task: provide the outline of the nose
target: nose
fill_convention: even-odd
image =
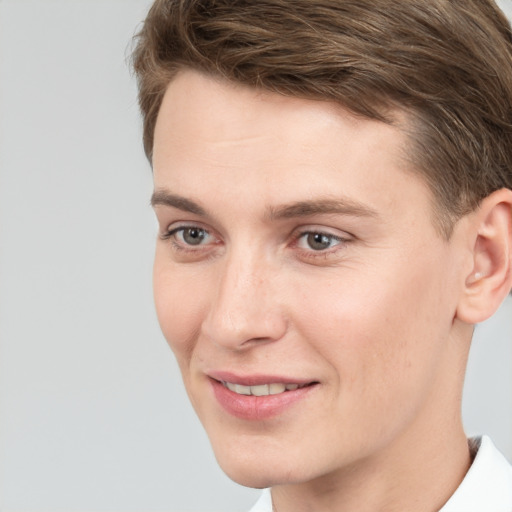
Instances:
[[[209,340],[219,346],[234,350],[245,349],[254,345],[278,340],[284,335],[287,329],[287,322],[280,299],[279,288],[279,269],[274,267],[263,257],[259,257],[254,254],[249,255],[246,250],[243,254],[234,254],[219,264],[218,286],[213,295],[213,299],[202,326],[202,332]]]

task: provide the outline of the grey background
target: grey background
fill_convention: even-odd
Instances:
[[[152,185],[150,169],[142,154],[135,85],[126,64],[130,41],[150,2],[143,0],[0,0],[0,508],[1,512],[86,511],[158,511],[233,512],[248,509],[259,492],[242,488],[228,480],[217,467],[206,438],[187,401],[175,363],[157,325],[152,303],[151,264],[156,225],[148,203]],[[510,298],[492,321],[479,326],[470,361],[464,406],[467,433],[487,432],[512,460],[512,302]],[[512,11],[510,2],[500,2],[509,15]]]

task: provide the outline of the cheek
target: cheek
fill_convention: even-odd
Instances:
[[[416,418],[429,402],[432,391],[432,377],[442,356],[442,343],[432,341],[440,338],[440,332],[432,332],[431,314],[439,308],[427,279],[417,282],[418,288],[410,286],[412,275],[400,282],[398,273],[386,283],[378,283],[373,276],[363,279],[360,274],[357,284],[351,284],[348,279],[330,281],[332,286],[323,287],[323,293],[315,293],[295,304],[298,311],[306,312],[300,322],[301,335],[329,367],[327,382],[332,400],[332,405],[323,417],[318,417],[317,421],[331,426],[329,436],[349,436],[351,445],[362,450],[372,450],[393,438]]]
[[[154,266],[153,279],[154,300],[158,319],[163,334],[174,353],[183,372],[184,366],[189,359],[194,348],[206,301],[204,290],[201,279],[196,279],[157,253]]]
[[[358,396],[375,403],[382,403],[401,396],[404,402],[422,387],[427,387],[434,367],[442,349],[442,341],[449,331],[451,319],[447,305],[439,298],[443,277],[427,270],[429,266],[407,267],[403,265],[394,265],[360,274],[353,281],[346,275],[338,279],[334,275],[322,286],[318,286],[306,297],[298,296],[297,311],[305,312],[300,321],[300,329],[324,360],[328,361],[342,388],[353,393],[342,394],[343,399]],[[445,314],[444,326],[439,320]]]

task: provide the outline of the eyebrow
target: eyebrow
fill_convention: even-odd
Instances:
[[[173,194],[163,190],[157,190],[152,194],[151,201],[151,206],[154,207],[158,205],[162,205],[176,208],[180,210],[201,216],[206,216],[207,214],[203,208],[193,201],[178,195]]]
[[[272,220],[292,218],[323,214],[335,214],[348,215],[358,217],[378,217],[377,211],[366,205],[348,198],[338,198],[334,199],[323,199],[308,201],[301,201],[277,207],[271,207],[269,213],[269,218]]]
[[[310,216],[324,214],[338,214],[359,217],[378,217],[377,211],[366,205],[348,198],[337,198],[335,199],[319,199],[308,201],[301,201],[275,207],[269,207],[266,216],[269,220],[276,220]],[[201,216],[209,216],[206,210],[194,201],[178,195],[169,192],[165,190],[157,190],[152,194],[151,201],[152,206],[162,205],[171,207],[194,214]]]

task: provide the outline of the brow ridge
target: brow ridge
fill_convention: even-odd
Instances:
[[[378,216],[377,212],[368,206],[348,198],[338,198],[334,199],[317,199],[309,201],[299,201],[288,204],[277,206],[272,206],[267,208],[266,217],[270,220],[277,220],[325,214],[336,214],[349,215],[359,217],[374,217]],[[207,216],[207,212],[204,208],[194,201],[179,195],[171,193],[166,190],[156,190],[152,195],[150,204],[154,207],[160,205],[168,206],[201,216]]]
[[[359,217],[378,217],[377,211],[366,205],[348,198],[337,198],[335,199],[324,199],[308,201],[301,201],[277,207],[273,207],[269,209],[269,218],[273,220],[324,214],[338,214],[349,215]]]
[[[152,195],[151,200],[151,206],[153,207],[161,205],[172,207],[191,213],[202,216],[206,216],[206,211],[200,205],[193,201],[184,197],[171,193],[165,190],[155,190]]]

